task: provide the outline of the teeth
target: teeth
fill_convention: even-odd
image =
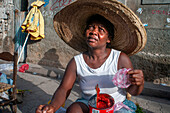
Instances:
[[[97,40],[94,39],[90,39],[95,41]]]
[[[94,40],[98,41],[97,40],[97,39],[92,37],[89,37],[89,39]]]
[[[90,38],[87,40],[92,41],[97,41],[97,40],[93,38]]]

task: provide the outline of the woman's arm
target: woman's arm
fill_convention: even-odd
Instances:
[[[133,70],[133,67],[131,62],[129,58],[125,53],[121,53],[119,58],[118,65],[118,69],[127,68],[131,68],[132,70],[127,73],[130,75],[129,80],[131,83],[131,85],[125,90],[128,92],[132,95],[139,95],[142,91],[144,87],[144,76],[142,70]]]
[[[66,70],[65,71],[63,79],[60,85],[55,92],[52,99],[51,103],[48,105],[40,105],[37,110],[36,113],[43,113],[45,111],[48,113],[52,113],[54,112],[62,106],[69,95],[71,91],[73,86],[76,79],[76,64],[74,58],[72,59],[71,60],[67,66]]]

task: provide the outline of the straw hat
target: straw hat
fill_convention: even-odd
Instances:
[[[111,42],[111,48],[117,49],[122,51],[129,55],[132,55],[138,52],[143,49],[146,43],[147,38],[145,29],[143,25],[139,19],[131,10],[121,3],[115,0],[77,0],[71,4],[67,6],[55,15],[54,20],[54,27],[56,31],[60,38],[64,40],[67,44],[76,50],[80,52],[87,50],[87,46],[85,37],[83,36],[84,30],[86,26],[86,22],[89,17],[95,14],[98,14],[105,17],[107,19],[113,24],[115,28],[114,33],[114,38]]]

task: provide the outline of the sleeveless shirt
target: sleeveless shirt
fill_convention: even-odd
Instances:
[[[78,55],[74,56],[75,61],[76,63],[78,80],[79,82],[80,88],[82,92],[82,98],[89,100],[90,98],[91,97],[96,94],[95,85],[96,87],[97,83],[100,89],[100,93],[106,93],[110,95],[114,98],[116,104],[118,102],[122,102],[125,100],[126,96],[126,92],[124,89],[116,87],[113,83],[112,81],[113,77],[118,70],[117,70],[119,55],[120,57],[120,51],[119,51],[112,49],[111,50],[110,54],[106,60],[99,68],[95,69],[89,67],[86,63],[83,57],[83,55],[82,53]]]

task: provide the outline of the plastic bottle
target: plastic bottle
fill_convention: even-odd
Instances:
[[[13,64],[0,64],[0,71],[9,71],[13,70]]]

